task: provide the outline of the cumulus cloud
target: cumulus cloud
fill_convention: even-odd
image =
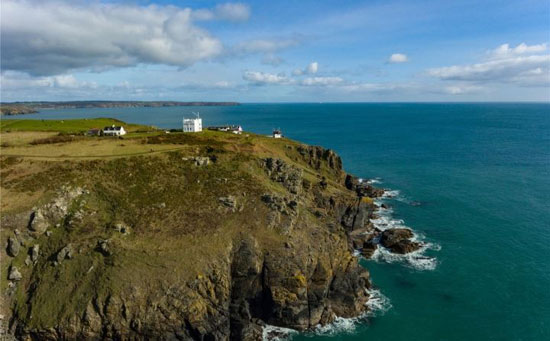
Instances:
[[[326,86],[335,85],[339,84],[343,82],[343,79],[339,77],[309,77],[302,80],[301,84],[307,86]]]
[[[1,59],[3,70],[11,70],[20,71],[39,76],[61,74],[71,70],[83,68],[97,70],[113,67],[133,66],[142,63],[161,64],[185,66],[220,55],[223,49],[222,43],[205,30],[198,27],[193,23],[197,16],[192,9],[153,5],[144,7],[129,5],[79,2],[75,4],[63,1],[48,2],[25,0],[6,0],[2,2],[1,21],[2,34],[1,45],[2,52]],[[210,19],[242,20],[248,17],[249,11],[247,6],[240,4],[223,4],[210,11]],[[204,11],[203,20],[207,19]]]
[[[399,53],[395,53],[391,55],[388,60],[389,63],[403,63],[408,61],[408,59],[407,55]]]
[[[240,21],[245,21],[249,19],[250,15],[250,10],[249,6],[241,3],[226,3],[217,5],[213,10],[203,9],[197,10],[193,12],[193,19],[200,20],[217,20]]]
[[[544,52],[549,48],[546,43],[534,45],[527,45],[523,42],[515,47],[510,47],[510,45],[506,43],[491,51],[489,54],[492,59],[496,59],[507,58],[527,54],[535,54],[539,53]]]
[[[512,83],[523,86],[546,86],[550,85],[550,54],[531,54],[535,52],[542,52],[546,51],[546,44],[531,46],[521,44],[514,48],[510,48],[508,44],[504,44],[495,50],[490,59],[480,63],[465,65],[457,65],[430,69],[428,73],[433,76],[443,80],[462,81],[483,83],[494,82],[503,82]]]
[[[310,75],[315,74],[318,72],[319,67],[318,62],[312,62],[304,69],[297,69],[293,71],[293,75],[297,76],[301,75],[310,74]]]
[[[270,84],[287,84],[292,81],[286,77],[284,73],[274,74],[255,71],[246,71],[243,75],[243,79],[248,81],[257,85]]]

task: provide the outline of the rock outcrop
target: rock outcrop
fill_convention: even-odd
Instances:
[[[414,236],[411,230],[402,228],[395,228],[386,230],[381,233],[380,242],[383,246],[395,253],[403,254],[415,251],[421,248],[422,244],[421,243],[410,240]]]

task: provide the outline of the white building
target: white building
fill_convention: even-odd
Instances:
[[[183,121],[183,132],[201,132],[202,130],[202,119],[198,116],[200,115],[196,114],[197,118],[188,119],[184,118]]]
[[[103,135],[106,136],[119,136],[124,135],[127,133],[124,128],[123,126],[117,126],[113,125],[111,126],[105,127],[103,130]]]
[[[280,129],[274,129],[272,134],[273,138],[281,138],[283,137],[282,132]]]

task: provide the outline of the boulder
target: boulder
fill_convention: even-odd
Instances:
[[[413,237],[413,232],[409,229],[400,228],[391,229],[385,230],[381,233],[380,242],[383,246],[387,248],[392,252],[400,254],[403,254],[415,251],[421,248],[422,244],[418,242],[412,241],[409,239]]]
[[[13,266],[11,266],[10,269],[8,276],[8,280],[15,281],[19,281],[22,279],[22,275],[19,271],[17,267]]]
[[[35,263],[37,262],[39,255],[39,244],[35,244],[30,250],[30,257],[32,262]]]
[[[45,213],[43,209],[38,209],[34,211],[31,214],[29,222],[28,227],[31,231],[39,233],[39,234],[44,233],[49,226],[49,224],[45,216]]]
[[[20,247],[21,245],[18,239],[14,237],[11,237],[8,239],[7,254],[13,257],[17,256],[20,250]]]
[[[59,263],[66,259],[71,259],[73,256],[73,252],[74,252],[71,244],[68,244],[59,251],[56,256],[56,261]]]
[[[236,196],[228,195],[230,196],[223,197],[219,197],[218,200],[220,203],[221,204],[226,207],[231,209],[235,209],[237,205],[237,201],[235,197]]]

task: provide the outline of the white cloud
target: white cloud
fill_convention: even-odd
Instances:
[[[444,80],[448,80],[478,82],[507,82],[525,86],[546,86],[550,85],[550,55],[531,55],[529,56],[520,56],[497,59],[475,64],[467,65],[458,65],[431,69],[427,72],[432,76]]]
[[[546,43],[534,45],[527,45],[523,42],[515,47],[511,48],[509,44],[506,43],[491,51],[489,54],[492,59],[496,59],[507,58],[527,54],[536,54],[541,52],[545,52],[548,48]]]
[[[293,75],[297,76],[301,75],[310,74],[310,75],[315,74],[318,72],[319,66],[318,62],[312,62],[304,69],[296,69],[293,71]]]
[[[343,79],[339,77],[309,77],[302,80],[301,84],[307,86],[326,86],[335,85],[339,84],[343,82]]]
[[[468,94],[472,93],[476,93],[483,89],[482,88],[482,87],[477,86],[463,85],[455,85],[451,86],[448,86],[444,88],[444,92],[449,94],[456,95]]]
[[[249,6],[241,3],[225,3],[217,5],[213,10],[206,9],[202,9],[193,11],[193,19],[200,20],[218,20],[241,21],[245,21],[249,19],[250,15],[250,10]]]
[[[259,85],[264,84],[287,84],[292,81],[284,75],[284,73],[277,74],[273,74],[255,71],[246,71],[243,75],[243,79],[255,84]]]
[[[388,60],[389,63],[403,63],[408,61],[408,59],[407,55],[399,53],[395,53],[391,55]]]
[[[0,82],[3,91],[18,90],[31,88],[39,90],[48,88],[69,89],[93,89],[97,88],[97,84],[93,82],[79,81],[74,76],[69,74],[44,77],[31,77],[25,74],[19,72],[7,71],[0,74]]]
[[[36,75],[48,75],[61,74],[74,69],[88,68],[98,70],[113,67],[131,66],[143,63],[185,66],[220,55],[223,49],[222,43],[205,30],[198,27],[193,23],[193,11],[172,6],[136,6],[132,5],[58,1],[48,2],[25,0],[6,0],[2,2],[1,25],[2,37],[1,42],[2,56],[1,60],[3,70],[14,70]],[[234,20],[248,17],[246,6],[238,4],[225,4],[215,8],[213,12],[216,18]]]

